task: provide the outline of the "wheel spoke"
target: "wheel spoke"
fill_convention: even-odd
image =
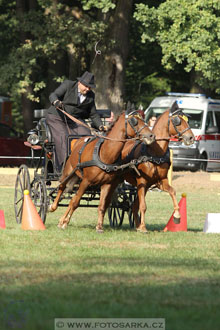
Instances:
[[[37,211],[41,218],[44,223],[46,219],[47,205],[47,194],[45,182],[40,178],[35,178],[32,184],[31,189],[31,194],[33,202],[37,210]]]
[[[21,223],[22,219],[23,206],[24,194],[24,190],[26,189],[30,190],[30,177],[28,167],[25,165],[21,165],[18,171],[18,173],[16,179],[15,187],[14,202],[15,215],[17,223]]]
[[[108,210],[108,214],[110,225],[111,227],[116,228],[121,226],[123,221],[124,215],[125,212],[120,208],[116,206],[112,205],[111,205]]]

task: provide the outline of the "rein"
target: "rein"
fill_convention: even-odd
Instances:
[[[134,124],[133,126],[130,120],[129,123],[137,135],[138,136],[133,138],[119,139],[113,139],[106,136],[101,135],[95,131],[93,131],[93,134],[97,136],[98,138],[102,138],[108,140],[119,142],[125,142],[129,140],[134,140],[134,141],[139,139],[140,133],[147,125],[145,123],[142,128],[141,128],[137,131],[134,126]],[[87,128],[91,129],[88,125],[82,122],[73,116],[69,114],[64,110],[58,107],[57,108],[57,109],[73,121]],[[129,115],[125,115],[125,119],[126,135],[127,137],[127,118],[129,121],[128,117],[136,111],[134,111],[128,116]]]

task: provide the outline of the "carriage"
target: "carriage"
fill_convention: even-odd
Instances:
[[[45,119],[47,109],[34,110],[35,126],[28,134],[26,145],[31,148],[32,161],[31,162],[34,169],[34,174],[32,180],[28,166],[25,163],[20,166],[16,177],[14,201],[15,215],[17,223],[21,223],[22,217],[24,194],[24,190],[28,190],[39,215],[45,224],[49,204],[54,201],[57,193],[57,188],[59,184],[59,180],[61,173],[57,172],[55,165],[56,152],[55,147],[50,130]],[[125,181],[116,188],[107,212],[109,221],[111,227],[120,227],[126,215],[127,215],[130,228],[134,228],[134,219],[131,210],[131,206],[137,195],[137,189]],[[100,197],[100,186],[91,186],[85,192],[80,201],[80,207],[90,207],[97,208]],[[58,205],[64,207],[68,206],[73,194],[75,194],[78,188],[76,185],[71,192],[64,193]],[[74,141],[83,136],[68,135],[67,152],[67,156],[70,155],[72,147]],[[111,114],[111,110],[97,110],[101,118],[104,126]]]

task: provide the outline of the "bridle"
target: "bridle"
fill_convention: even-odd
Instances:
[[[177,134],[176,134],[178,138],[182,137],[182,136],[186,131],[191,130],[187,122],[188,127],[186,128],[181,132],[178,130],[177,126],[181,125],[181,118],[187,121],[184,117],[186,117],[186,115],[179,109],[177,109],[177,110],[171,113],[169,113],[168,122],[168,131],[170,136],[170,121],[171,121],[175,130]]]
[[[137,126],[138,122],[137,117],[136,119],[137,115],[141,120],[140,116],[136,110],[133,111],[129,113],[128,114],[126,110],[125,117],[125,132],[126,138],[130,138],[127,132],[127,123],[129,123],[131,127],[134,131],[136,135],[136,139],[141,139],[141,131],[145,128],[149,126],[145,123],[143,125],[138,131],[135,126]]]

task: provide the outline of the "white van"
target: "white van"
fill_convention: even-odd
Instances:
[[[171,149],[173,149],[173,169],[196,170],[200,169],[210,171],[220,171],[220,100],[211,99],[202,94],[180,93],[167,93],[167,96],[156,97],[145,111],[145,117],[146,123],[153,116],[158,116],[171,106],[175,100],[183,112],[189,115],[189,125],[195,136],[195,143],[190,146],[186,146],[182,143],[178,141],[172,140],[169,145]]]

